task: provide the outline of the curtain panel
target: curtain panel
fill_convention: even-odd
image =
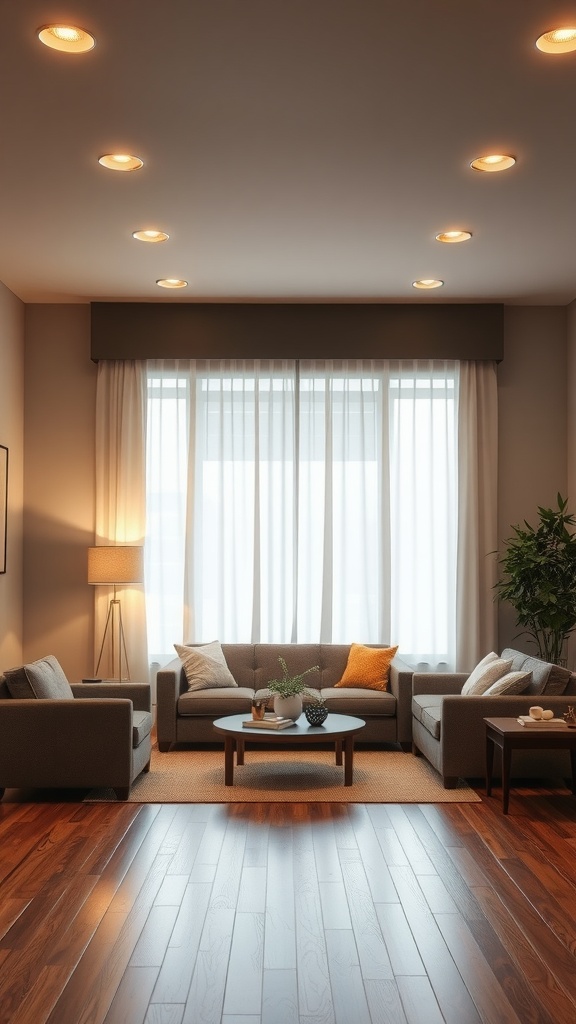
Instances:
[[[492,588],[495,581],[496,515],[496,364],[436,360],[398,361],[195,361],[148,361],[146,452],[146,588],[150,658],[159,665],[171,658],[173,642],[222,640],[229,642],[349,642],[398,643],[403,656],[413,665],[467,669],[495,644],[496,624]]]
[[[146,363],[141,361],[103,361],[98,364],[96,414],[96,500],[95,521],[96,545],[144,545],[146,534],[146,433],[147,387]],[[132,679],[142,681],[149,680],[149,663],[147,647],[146,606],[144,587],[123,587],[117,592],[121,602],[128,660]],[[95,654],[99,648],[104,630],[112,588],[97,586],[95,590]],[[111,675],[111,664],[103,662],[101,672]]]

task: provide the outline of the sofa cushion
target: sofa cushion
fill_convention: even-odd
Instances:
[[[383,648],[373,648],[352,642],[345,669],[341,679],[335,683],[335,688],[358,688],[382,691],[387,691],[390,665],[398,649],[398,646]]]
[[[532,680],[532,672],[512,671],[504,675],[493,684],[484,692],[483,696],[516,695],[526,692],[526,691]]]
[[[217,640],[206,645],[192,646],[174,645],[177,654],[181,658],[188,686],[189,692],[220,687],[236,687],[237,684],[228,667],[221,645]]]
[[[563,695],[571,678],[571,674],[568,669],[546,662],[541,659],[526,655],[513,649],[505,649],[502,653],[502,658],[512,658],[512,670],[530,671],[532,675],[532,680],[525,692],[531,695],[537,696],[545,694],[548,696]]]
[[[397,712],[397,701],[395,696],[388,691],[376,690],[354,686],[349,688],[343,687],[332,687],[322,688],[321,694],[330,713],[336,712],[361,717],[372,716],[395,717]]]
[[[177,702],[177,714],[183,716],[207,716],[220,717],[228,715],[239,714],[250,710],[254,692],[251,688],[234,686],[236,687],[220,687],[198,691],[189,691],[180,695]]]
[[[481,695],[501,677],[512,669],[512,660],[507,660],[495,658],[490,654],[480,661],[472,672],[463,686],[461,692],[463,696],[474,695]]]
[[[412,710],[413,716],[436,740],[440,739],[441,730],[442,708],[444,695],[426,694],[414,695],[412,701]]]
[[[73,699],[74,695],[69,683],[57,659],[50,655],[42,659],[4,672],[4,678],[12,697],[16,699]]]
[[[132,717],[132,745],[135,750],[145,738],[150,735],[152,728],[152,716],[150,712],[134,710]]]

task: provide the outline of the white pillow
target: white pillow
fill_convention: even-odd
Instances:
[[[462,695],[481,695],[499,679],[511,670],[512,666],[512,660],[503,660],[490,654],[479,663],[470,675],[464,684],[461,691]]]
[[[228,687],[238,687],[227,665],[220,642],[215,641],[198,647],[192,647],[175,644],[175,649],[182,662],[188,685],[188,691],[195,691],[209,688]]]
[[[507,673],[490,686],[488,690],[484,691],[483,696],[512,695],[516,695],[525,692],[532,679],[532,672],[517,671],[513,671]]]

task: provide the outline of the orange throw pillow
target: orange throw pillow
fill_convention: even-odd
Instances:
[[[372,648],[353,643],[351,645],[346,668],[342,677],[334,687],[363,688],[384,691],[388,688],[389,671],[390,665],[398,649],[398,646],[386,648]]]

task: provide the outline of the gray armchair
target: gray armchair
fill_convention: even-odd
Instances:
[[[416,756],[424,755],[442,777],[444,788],[454,788],[459,778],[479,778],[485,776],[486,746],[484,717],[517,717],[528,713],[529,707],[536,704],[553,710],[556,717],[561,717],[568,707],[576,702],[576,674],[507,648],[501,657],[513,660],[513,669],[534,672],[533,691],[515,695],[462,695],[461,690],[468,677],[468,673],[413,673],[412,722],[413,752]],[[538,777],[569,778],[571,773],[568,751],[530,751],[514,751],[512,770],[514,777]],[[494,768],[495,775],[501,772],[500,754],[497,750]]]
[[[0,800],[6,788],[112,788],[119,799],[127,800],[132,782],[143,771],[149,771],[151,751],[151,692],[149,684],[103,682],[68,686],[67,681],[59,682],[58,692],[66,695],[47,696],[46,689],[35,685],[34,679],[47,670],[54,676],[56,659],[48,658],[5,674],[0,681]],[[33,682],[28,696],[11,696],[23,691],[28,669]]]

